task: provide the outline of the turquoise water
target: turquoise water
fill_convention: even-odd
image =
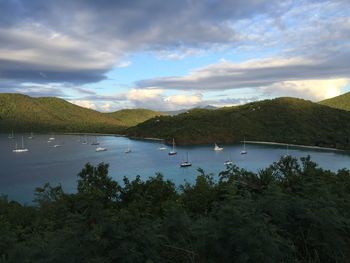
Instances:
[[[104,152],[95,152],[96,146],[89,145],[94,138],[87,138],[91,141],[88,145],[81,144],[81,137],[76,135],[56,135],[54,142],[49,143],[48,139],[53,135],[35,135],[33,140],[29,140],[25,134],[25,145],[30,151],[25,153],[12,153],[16,140],[20,145],[21,135],[16,135],[16,139],[8,139],[8,135],[2,134],[0,138],[0,193],[7,195],[11,199],[24,203],[30,203],[33,199],[33,192],[35,188],[49,182],[53,185],[61,184],[66,192],[74,192],[76,187],[77,174],[87,162],[94,164],[102,162],[109,163],[110,167],[110,176],[120,182],[125,175],[131,179],[139,175],[143,178],[148,178],[158,172],[162,173],[166,179],[170,179],[178,185],[186,181],[193,182],[196,176],[199,167],[210,173],[216,174],[225,169],[224,162],[231,157],[233,162],[243,168],[253,171],[266,167],[287,153],[286,146],[275,146],[247,144],[248,155],[240,155],[242,145],[219,145],[224,147],[223,151],[217,152],[213,151],[213,145],[177,147],[178,154],[174,156],[168,156],[167,151],[159,151],[159,142],[136,140],[131,140],[125,137],[103,136],[97,137],[102,147],[109,149]],[[342,168],[350,168],[350,153],[335,151],[322,151],[313,149],[297,148],[289,148],[289,154],[297,158],[310,155],[321,167],[335,171]],[[187,168],[180,168],[179,164],[186,159],[187,151],[189,155],[189,159],[194,166]],[[132,152],[125,155],[125,150],[130,146]],[[63,146],[54,149],[53,144],[59,144]]]

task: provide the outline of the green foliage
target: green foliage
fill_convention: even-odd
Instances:
[[[350,113],[300,99],[290,98],[278,98],[278,99],[259,101],[240,106],[223,108],[213,110],[197,109],[174,116],[162,116],[151,119],[126,130],[127,135],[137,137],[150,137],[163,138],[170,144],[173,137],[178,144],[210,144],[215,142],[220,143],[236,143],[246,138],[246,140],[265,141],[338,148],[343,149],[350,149]]]
[[[117,133],[122,131],[126,127],[137,124],[149,118],[159,115],[159,113],[140,109],[119,111],[112,113],[102,113],[72,104],[64,100],[52,97],[34,98],[19,94],[0,94],[0,132],[9,132],[13,130],[16,132],[22,131],[27,132],[33,131],[34,132],[89,132],[112,133]]]
[[[319,103],[330,107],[348,111],[350,111],[350,92],[346,93],[335,97],[333,98],[327,99],[320,102]]]
[[[65,194],[60,186],[54,188],[48,184],[36,189],[36,207],[23,206],[4,197],[0,198],[0,262],[7,262],[347,262],[350,257],[350,171],[346,169],[333,172],[319,168],[308,156],[299,160],[287,156],[255,174],[231,164],[216,177],[200,170],[196,182],[192,185],[188,183],[178,188],[170,181],[165,179],[159,174],[144,181],[138,177],[131,181],[124,177],[124,184],[120,185],[108,176],[108,165],[102,163],[95,167],[88,163],[78,175],[78,185],[76,194]]]
[[[131,127],[143,122],[154,117],[164,115],[160,112],[154,111],[146,109],[123,109],[125,110],[121,110],[114,112],[110,113],[106,113],[106,115],[113,118],[122,123],[123,123],[123,125],[127,127]]]

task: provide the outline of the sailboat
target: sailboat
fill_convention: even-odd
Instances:
[[[99,145],[100,143],[99,144],[98,140],[96,135],[95,138],[93,142],[92,141],[91,145]]]
[[[244,137],[243,146],[243,150],[240,152],[243,156],[243,154],[247,154],[245,143],[245,139]]]
[[[28,139],[33,139],[34,138],[33,131],[32,133],[31,131],[30,136],[28,136]]]
[[[129,144],[128,147],[125,151],[125,153],[131,153],[131,149]]]
[[[161,151],[166,150],[167,149],[165,145],[164,146],[164,141],[158,149]]]
[[[177,153],[175,150],[175,141],[173,137],[173,143],[172,146],[173,144],[172,149],[168,154],[169,155],[176,155]]]
[[[88,144],[87,138],[85,134],[84,139],[82,142],[83,146],[84,145]]]
[[[192,163],[189,162],[188,157],[188,151],[187,153],[187,157],[186,161],[182,162],[180,165],[180,167],[185,168],[183,167],[188,167],[192,166]]]
[[[232,165],[233,164],[231,155],[230,153],[230,158],[226,161],[223,163],[226,165]]]
[[[287,152],[283,157],[285,158],[289,156],[290,156],[289,151],[289,144],[287,144]]]
[[[24,152],[28,152],[29,151],[28,149],[24,147],[24,140],[22,135],[22,147],[20,148],[17,147],[17,143],[16,141],[16,146],[14,150],[12,151],[18,153]]]
[[[12,130],[11,134],[9,134],[8,138],[11,139],[15,139],[14,133]]]
[[[96,150],[96,152],[100,152],[107,151],[107,148],[103,147],[97,147]]]
[[[219,147],[215,142],[214,151],[221,151],[224,149],[221,147]]]

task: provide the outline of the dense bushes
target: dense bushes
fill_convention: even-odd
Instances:
[[[299,161],[290,157],[286,157],[263,170],[253,173],[231,165],[217,177],[205,174],[201,169],[194,185],[186,184],[177,188],[172,182],[165,180],[159,174],[145,181],[137,177],[133,182],[125,178],[122,186],[108,177],[108,165],[101,163],[95,168],[88,163],[78,176],[77,194],[65,194],[61,188],[48,185],[36,189],[36,207],[24,207],[3,197],[0,201],[0,259],[5,262],[347,262],[350,257],[350,172],[344,169],[335,173],[321,169],[308,158],[303,158]]]

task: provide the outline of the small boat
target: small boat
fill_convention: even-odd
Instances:
[[[191,164],[193,163],[189,162],[188,157],[188,151],[187,153],[187,157],[186,161],[182,162],[180,165],[180,167],[184,168],[185,167],[189,167],[193,165]]]
[[[11,134],[9,134],[8,138],[11,139],[15,139],[14,133],[12,130]]]
[[[233,164],[232,159],[230,154],[230,158],[226,161],[223,163],[227,166],[228,165],[232,165]]]
[[[221,147],[219,147],[215,142],[214,151],[221,151],[224,149]]]
[[[287,151],[285,155],[283,157],[285,158],[290,156],[289,151],[289,144],[287,144]]]
[[[107,151],[107,148],[101,147],[97,147],[96,150],[96,152],[100,152]]]
[[[131,149],[129,145],[128,147],[125,151],[126,155],[128,153],[131,153]]]
[[[173,143],[172,150],[167,154],[170,155],[176,155],[177,153],[175,150],[175,141],[173,137]]]
[[[245,139],[244,137],[243,146],[243,150],[240,152],[243,156],[243,154],[247,154],[245,143]]]
[[[167,149],[167,148],[164,144],[163,142],[160,147],[158,149],[161,151],[163,151]]]
[[[100,143],[99,144],[98,140],[96,135],[95,138],[93,142],[92,141],[91,145],[99,145]]]
[[[17,143],[16,141],[16,146],[14,150],[12,151],[18,153],[24,152],[28,152],[29,151],[28,149],[24,147],[24,140],[22,135],[22,147],[20,148],[17,147]]]
[[[87,145],[88,143],[86,136],[85,134],[83,141],[82,142],[83,145]]]
[[[34,138],[33,132],[32,131],[29,137],[28,135],[28,139],[30,139],[30,140]]]
[[[62,147],[62,145],[58,144],[53,145],[54,148]]]

